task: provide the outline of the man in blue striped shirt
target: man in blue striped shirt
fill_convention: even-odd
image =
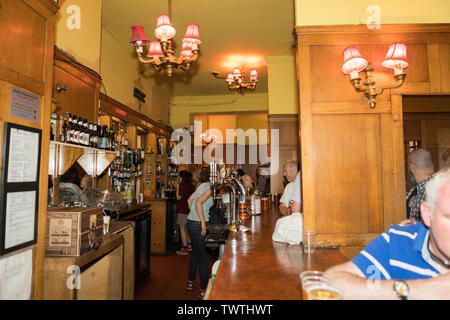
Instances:
[[[331,276],[333,284],[344,292],[344,299],[450,299],[450,167],[434,176],[426,185],[427,198],[421,205],[423,224],[418,222],[408,225],[399,225],[391,226],[389,230],[374,239],[369,245],[350,261],[327,270],[327,274]]]

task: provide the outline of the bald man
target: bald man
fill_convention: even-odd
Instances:
[[[408,154],[408,172],[409,178],[413,178],[416,185],[408,191],[406,198],[407,216],[408,220],[402,222],[402,224],[409,223],[407,222],[421,221],[420,205],[425,199],[426,195],[425,188],[425,184],[432,178],[435,171],[431,154],[428,150],[422,149],[418,149]]]
[[[289,183],[286,186],[282,196],[280,200],[280,204],[279,208],[282,215],[289,215],[293,212],[300,211],[300,208],[296,208],[297,211],[292,211],[292,208],[290,204],[291,200],[293,200],[294,196],[293,191],[295,183],[296,178],[299,174],[297,161],[288,161],[284,166],[283,170],[283,174],[286,178]],[[298,200],[299,204],[302,201]],[[300,193],[300,190],[296,191]]]

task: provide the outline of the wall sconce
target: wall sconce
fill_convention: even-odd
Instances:
[[[407,46],[402,43],[395,43],[391,44],[385,57],[381,64],[386,68],[394,69],[394,77],[396,81],[395,85],[375,87],[375,81],[372,74],[374,68],[362,56],[356,46],[347,47],[343,52],[344,59],[344,63],[341,69],[342,73],[346,74],[350,74],[351,82],[357,92],[363,92],[366,97],[367,97],[370,108],[375,108],[376,104],[376,96],[382,93],[386,89],[391,89],[400,87],[403,84],[406,74],[402,71],[409,66],[406,54]],[[361,71],[365,73],[365,79],[362,86],[359,74]]]

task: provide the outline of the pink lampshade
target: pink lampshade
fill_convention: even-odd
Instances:
[[[227,79],[225,81],[230,84],[233,82],[234,82],[234,78],[233,74],[229,73],[231,74],[228,74]]]
[[[184,38],[185,39],[190,41],[193,43],[197,44],[201,44],[201,42],[199,34],[199,28],[198,24],[187,24],[186,31]]]
[[[241,73],[240,68],[234,68],[233,73],[234,77],[240,77],[241,75]]]
[[[173,38],[175,36],[176,32],[176,31],[172,24],[168,15],[161,15],[157,17],[157,25],[154,33],[156,37],[157,38],[162,41],[166,41]]]
[[[193,56],[192,49],[192,43],[189,41],[187,41],[183,40],[182,44],[182,48],[180,53],[180,57],[189,58],[190,58]]]
[[[355,75],[366,68],[368,64],[367,60],[363,58],[359,51],[359,49],[355,46],[351,46],[346,48],[343,52],[344,59],[344,63],[341,69],[342,73],[346,74],[350,74],[352,79],[356,76]]]
[[[138,26],[132,26],[132,39],[130,43],[131,44],[134,46],[139,46],[148,44],[150,40],[147,37],[144,30],[144,27],[140,25],[136,25]]]
[[[409,65],[407,61],[407,48],[406,44],[400,43],[392,43],[389,48],[386,56],[382,62],[382,66],[387,68],[394,69],[403,69],[408,67]]]
[[[163,57],[164,55],[164,54],[161,47],[161,43],[158,41],[150,41],[149,46],[149,48],[147,56],[152,57]]]
[[[258,77],[258,74],[256,70],[251,70],[250,75],[250,79],[253,80],[257,81]]]

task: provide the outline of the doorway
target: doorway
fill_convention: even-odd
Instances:
[[[409,153],[420,148],[431,151],[435,171],[437,171],[450,166],[450,95],[414,95],[406,96],[402,96],[404,149],[405,173],[406,191],[413,187],[412,183],[406,179],[407,169],[407,158]]]

